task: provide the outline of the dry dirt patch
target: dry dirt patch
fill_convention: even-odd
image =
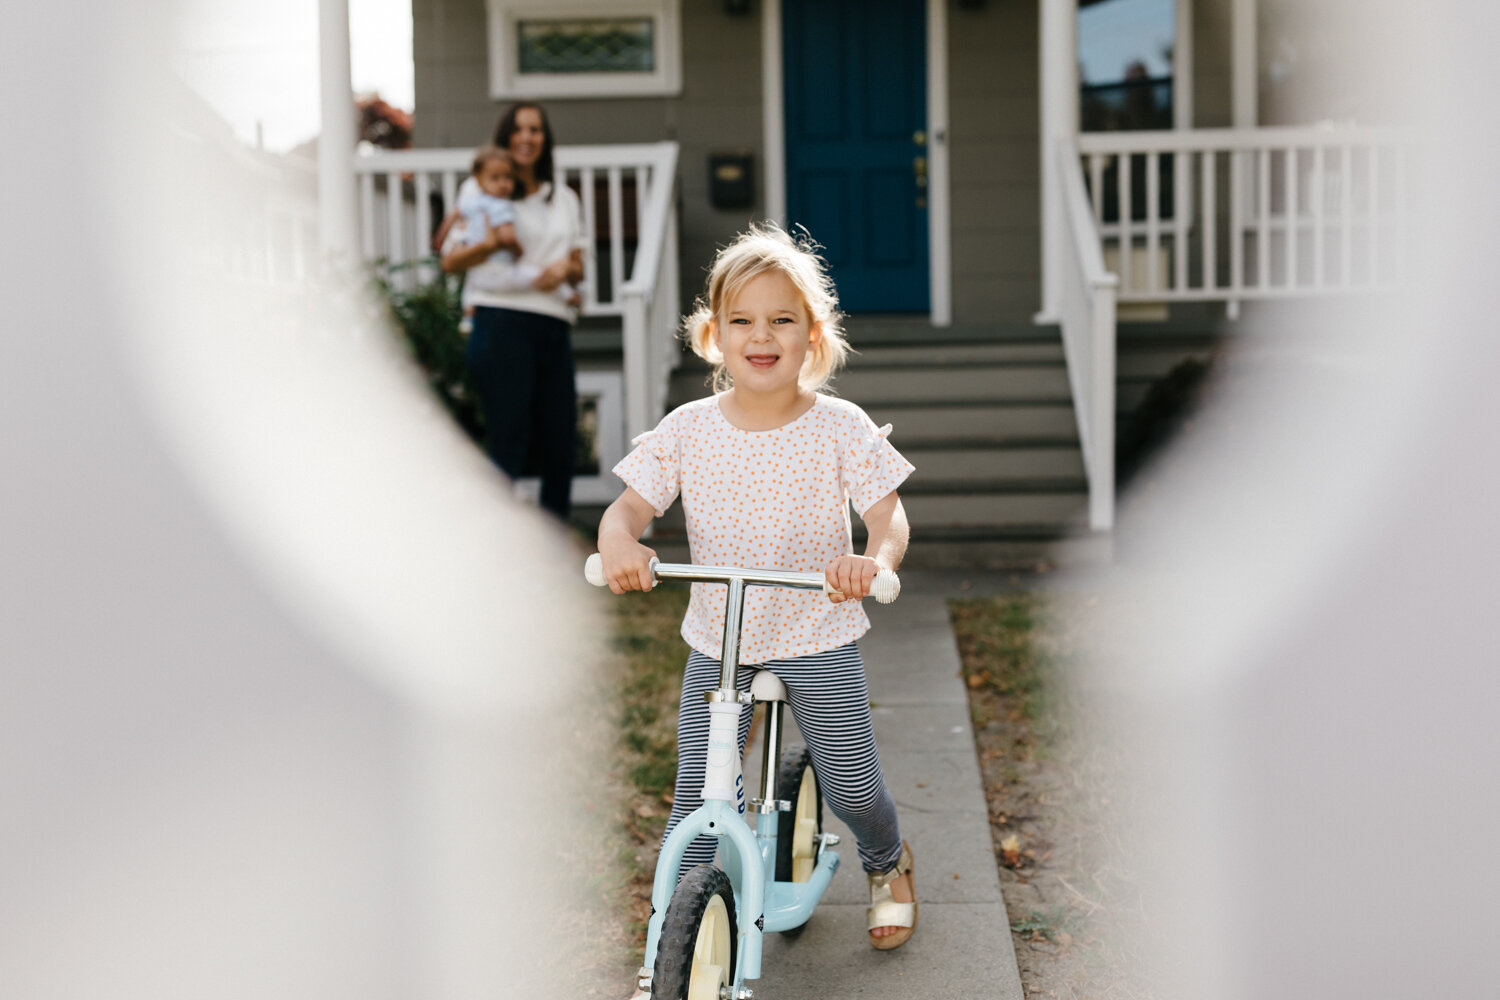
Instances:
[[[1119,833],[1121,805],[1109,793],[1120,786],[1121,757],[1108,746],[1103,708],[1075,682],[1074,673],[1097,601],[1085,596],[1059,597],[1024,591],[995,597],[950,602],[950,611],[961,655],[995,852],[1025,996],[1090,1000],[1151,998],[1147,976],[1130,941],[1140,932],[1141,901]]]

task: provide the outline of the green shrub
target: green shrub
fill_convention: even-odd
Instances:
[[[469,374],[466,358],[466,339],[460,331],[462,277],[442,273],[433,259],[396,264],[379,263],[374,277],[375,287],[389,307],[398,327],[433,391],[470,438],[482,447],[484,439],[483,418]],[[436,275],[429,281],[421,281],[422,270],[429,269]]]

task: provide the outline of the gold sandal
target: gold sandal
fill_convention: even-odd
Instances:
[[[893,927],[902,928],[897,933],[879,937],[870,934],[870,942],[877,950],[892,950],[902,945],[911,937],[917,922],[917,905],[915,896],[914,857],[908,844],[904,840],[901,856],[895,868],[883,873],[867,873],[871,901],[867,913],[867,928],[870,932],[879,927]],[[911,874],[910,883],[913,897],[911,902],[897,902],[889,886],[896,878]]]

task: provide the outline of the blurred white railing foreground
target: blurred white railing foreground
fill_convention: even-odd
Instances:
[[[679,146],[675,142],[555,147],[555,166],[560,180],[580,194],[585,231],[594,235],[585,257],[584,316],[620,316],[622,328],[625,430],[631,435],[653,427],[664,410],[669,374],[676,360],[679,295],[678,235],[674,193]],[[471,169],[472,149],[376,151],[356,158],[362,253],[368,262],[406,263],[432,258],[431,237],[444,212],[455,204],[458,185]],[[418,279],[432,276],[431,264],[413,269]]]

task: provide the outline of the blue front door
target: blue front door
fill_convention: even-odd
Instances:
[[[783,5],[788,223],[805,227],[824,249],[846,312],[926,312],[929,308],[928,214],[926,180],[926,127],[925,4],[920,0],[791,0]]]

